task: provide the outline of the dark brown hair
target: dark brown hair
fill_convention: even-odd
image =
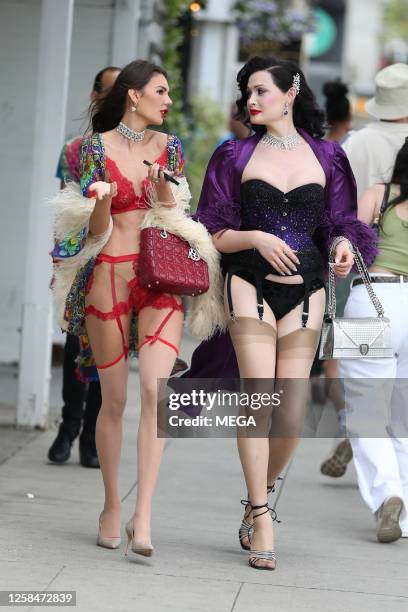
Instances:
[[[118,125],[126,110],[126,103],[129,89],[142,90],[149,82],[155,74],[161,74],[167,78],[167,74],[165,70],[157,65],[145,60],[135,60],[124,67],[121,71],[112,87],[103,100],[97,104],[92,103],[90,109],[90,120],[93,132],[105,132],[114,128]]]

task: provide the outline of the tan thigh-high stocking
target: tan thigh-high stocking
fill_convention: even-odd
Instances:
[[[283,471],[300,440],[303,428],[310,372],[318,344],[325,303],[323,288],[310,296],[309,319],[306,328],[301,328],[300,323],[303,304],[292,310],[278,322],[277,358],[276,377],[276,391],[283,390],[280,407],[274,409],[273,420],[269,442],[268,484],[272,484]]]

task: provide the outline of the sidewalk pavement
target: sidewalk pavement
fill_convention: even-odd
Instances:
[[[335,482],[319,474],[319,464],[332,448],[332,441],[325,439],[306,439],[301,442],[278,505],[279,524],[274,524],[278,562],[276,572],[257,571],[248,567],[246,554],[239,547],[237,533],[242,513],[240,502],[245,493],[235,442],[231,439],[174,439],[167,442],[154,503],[153,534],[154,554],[151,560],[132,554],[124,558],[125,535],[120,550],[108,550],[95,546],[98,518],[103,502],[100,471],[79,467],[76,444],[70,462],[63,466],[50,465],[45,456],[56,432],[55,425],[50,430],[32,435],[0,465],[0,590],[76,590],[78,611],[85,612],[171,611],[180,612],[237,612],[280,611],[347,612],[368,609],[372,612],[402,610],[408,607],[408,539],[387,545],[376,543],[373,519],[361,500],[356,486],[354,468],[350,467],[345,477]],[[132,513],[136,486],[136,436],[138,417],[138,384],[136,372],[132,372],[124,430],[120,488],[123,501],[122,525]],[[1,439],[8,436],[4,429]]]

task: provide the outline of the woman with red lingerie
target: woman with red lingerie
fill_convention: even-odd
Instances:
[[[184,161],[181,144],[177,137],[147,129],[148,125],[161,126],[171,103],[165,70],[148,62],[139,60],[131,63],[123,69],[110,92],[92,115],[93,134],[83,140],[80,184],[83,195],[97,200],[89,221],[89,233],[95,237],[103,235],[113,225],[110,237],[96,259],[85,289],[85,314],[86,330],[101,383],[102,405],[96,426],[96,441],[105,489],[105,505],[99,521],[98,544],[108,548],[119,548],[121,519],[118,480],[122,435],[122,418],[125,407],[128,375],[128,354],[130,342],[132,316],[137,315],[141,411],[138,435],[137,496],[135,511],[126,528],[129,543],[134,552],[147,556],[152,554],[150,527],[152,498],[162,455],[164,440],[157,438],[157,379],[169,377],[178,353],[183,327],[183,308],[180,297],[152,291],[140,285],[138,273],[141,224],[153,198],[156,206],[172,207],[176,204],[169,182],[165,180],[164,172],[182,177]],[[143,163],[144,159],[153,163],[148,169]]]

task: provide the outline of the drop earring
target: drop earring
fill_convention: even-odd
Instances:
[[[283,113],[284,116],[287,116],[289,112],[289,107],[288,102],[285,102]]]
[[[131,112],[135,112],[137,109],[138,104],[134,105],[133,104],[130,108]]]

